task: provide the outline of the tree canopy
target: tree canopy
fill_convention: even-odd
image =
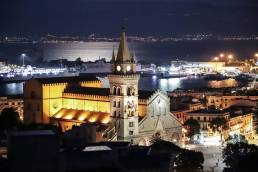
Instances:
[[[17,112],[12,108],[7,108],[3,109],[0,115],[0,130],[3,131],[11,128],[20,126],[21,124],[21,122],[18,112]]]
[[[240,142],[247,143],[247,141],[245,137],[246,136],[239,134],[241,135],[235,134],[232,136],[233,135],[229,135],[229,137],[225,140],[229,143],[234,144]]]
[[[184,125],[183,125],[187,130],[186,136],[191,138],[193,136],[196,134],[199,134],[200,132],[200,125],[198,121],[194,119],[187,119],[189,120],[185,121]]]
[[[204,161],[203,153],[202,152],[198,152],[186,149],[183,149],[171,142],[160,139],[158,140],[156,140],[151,146],[151,153],[170,153],[176,155],[174,167],[176,172],[187,172],[191,171],[192,172],[201,171],[201,170],[203,166],[202,165]]]
[[[241,142],[239,142],[235,144],[228,144],[224,150],[223,151],[223,155],[224,162],[229,169],[240,171],[249,171],[246,169],[251,169],[254,167],[258,168],[257,167],[257,159],[251,159],[253,158],[257,158],[258,156],[258,147],[255,145],[251,145],[247,143]],[[246,161],[249,160],[251,161]],[[242,170],[239,169],[241,168]]]
[[[174,144],[171,142],[160,139],[158,140],[157,140],[151,145],[151,149],[152,153],[167,153],[170,152],[168,153],[172,152],[170,153],[180,152],[182,149],[178,146]]]
[[[222,117],[223,118],[219,117],[216,117],[218,118],[215,118],[211,121],[209,126],[211,127],[214,132],[217,131],[221,132],[222,130],[227,128],[227,121],[226,119]]]
[[[201,171],[201,170],[203,167],[204,158],[202,153],[191,150],[184,149],[181,153],[177,155],[175,159],[176,169],[177,172],[190,172],[188,171],[194,172]]]

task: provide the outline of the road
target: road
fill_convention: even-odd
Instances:
[[[200,145],[190,145],[186,148],[189,149],[199,151],[203,153],[204,157],[204,165],[203,163],[204,169],[203,167],[204,172],[222,172],[225,166],[223,162],[222,155],[222,147],[220,146],[214,146],[208,145],[210,146]]]

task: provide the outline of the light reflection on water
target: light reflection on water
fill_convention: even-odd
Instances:
[[[23,93],[23,82],[19,82],[21,83],[0,83],[0,96],[12,95],[21,94]]]
[[[240,85],[243,86],[246,84],[240,83],[239,83],[233,79],[229,79],[221,81],[207,81],[203,79],[199,78],[186,78],[188,77],[182,78],[175,78],[163,79],[153,76],[151,77],[141,77],[140,81],[139,82],[139,88],[142,90],[154,90],[152,91],[159,89],[163,91],[172,91],[178,88],[188,89],[195,88],[201,88],[208,87],[213,88],[232,87]],[[1,96],[5,95],[9,95],[22,94],[23,92],[23,82],[21,83],[0,83],[0,94]],[[106,77],[101,81],[104,82],[104,87],[109,87],[108,81]]]
[[[229,79],[220,81],[207,81],[201,78],[186,78],[188,77],[180,78],[175,78],[163,79],[155,77],[142,77],[139,84],[140,89],[154,90],[159,89],[163,91],[172,91],[178,88],[188,89],[197,88],[203,88],[207,87],[214,88],[233,87],[241,85],[241,86],[245,85],[243,83],[239,83],[233,79]]]

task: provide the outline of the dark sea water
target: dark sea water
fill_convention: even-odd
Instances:
[[[194,61],[209,61],[220,52],[229,53],[233,53],[236,58],[247,58],[253,57],[253,54],[258,51],[258,41],[228,41],[206,40],[204,41],[188,41],[143,43],[133,42],[129,43],[130,49],[135,52],[138,61],[144,61],[148,63],[168,64],[172,60],[178,59]],[[88,42],[86,43],[66,43],[32,44],[0,44],[0,59],[5,59],[11,62],[20,63],[20,65],[22,61],[19,54],[26,52],[27,56],[25,60],[26,64],[33,64],[37,61],[43,60],[62,59],[60,58],[74,60],[79,57],[85,61],[89,60],[93,61],[100,58],[105,58],[110,61],[113,48],[117,50],[118,42]]]
[[[193,61],[209,61],[216,55],[221,52],[227,53],[234,53],[235,58],[248,58],[252,57],[254,53],[258,51],[258,41],[221,41],[211,40],[209,41],[188,41],[172,42],[140,43],[132,42],[128,45],[133,53],[134,50],[138,61],[150,63],[163,64],[169,65],[171,60],[179,59]],[[105,58],[110,61],[113,48],[117,50],[118,43],[114,42],[89,42],[85,43],[68,43],[58,44],[54,43],[50,44],[0,44],[0,60],[3,59],[11,63],[22,64],[21,53],[26,53],[25,64],[35,65],[40,64],[42,60],[46,61],[56,59],[63,59],[74,60],[79,57],[85,61],[93,61],[100,58]],[[171,91],[177,88],[190,88],[213,87],[229,87],[241,84],[232,80],[222,81],[208,81],[198,78],[180,78],[162,79],[151,77],[142,77],[139,84],[140,89],[154,90],[159,89],[166,91]],[[21,94],[23,91],[23,83],[0,83],[0,95],[6,95]]]
[[[178,78],[162,79],[157,77],[153,77],[151,76],[149,77],[141,77],[139,84],[139,88],[142,90],[150,90],[154,91],[158,89],[162,90],[163,91],[172,91],[178,88],[188,89],[195,88],[203,88],[207,87],[212,88],[233,87],[238,86],[245,86],[248,84],[246,83],[241,83],[234,81],[236,80],[231,79],[220,81],[207,81],[201,78]],[[21,94],[23,93],[23,82],[19,82],[21,83],[0,83],[0,96],[12,95]],[[104,87],[109,87],[107,78],[103,78]]]

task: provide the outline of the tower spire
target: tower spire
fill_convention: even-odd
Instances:
[[[115,62],[116,60],[114,49],[113,47],[112,56],[111,62]]]
[[[121,38],[118,51],[116,61],[119,62],[131,62],[132,60],[132,58],[128,47],[127,40],[126,36],[125,29],[123,26],[122,29]]]

